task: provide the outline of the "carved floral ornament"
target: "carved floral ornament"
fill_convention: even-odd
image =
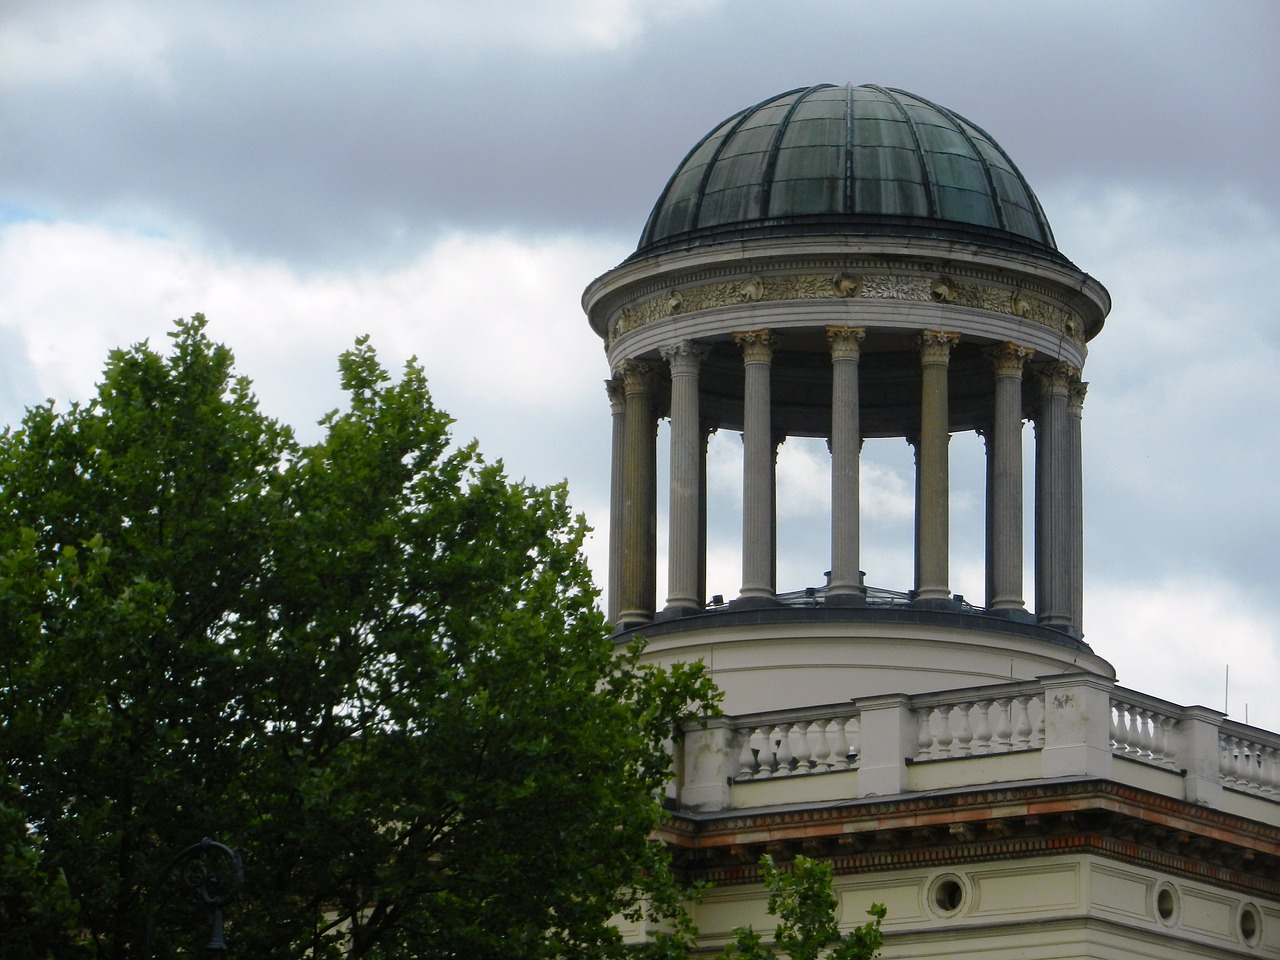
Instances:
[[[833,275],[792,274],[718,282],[669,290],[622,309],[610,332],[610,341],[639,328],[675,315],[758,302],[835,299],[893,300],[944,303],[1027,319],[1083,343],[1083,328],[1079,319],[1063,308],[1022,291],[943,276],[840,272]]]

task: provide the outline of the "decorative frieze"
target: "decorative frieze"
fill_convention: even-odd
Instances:
[[[857,273],[842,271],[835,274],[793,274],[710,283],[666,291],[622,309],[610,335],[612,340],[639,328],[673,316],[751,303],[827,299],[852,299],[930,302],[967,307],[1025,319],[1082,342],[1083,332],[1079,320],[1063,308],[1022,291],[975,281],[957,280],[949,276],[934,277],[896,273]]]

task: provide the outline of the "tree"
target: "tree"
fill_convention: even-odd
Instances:
[[[775,944],[789,960],[870,960],[878,955],[883,940],[880,927],[887,910],[883,905],[873,903],[868,912],[872,919],[841,936],[836,919],[837,902],[832,889],[832,865],[801,856],[797,857],[790,871],[783,871],[776,867],[771,857],[767,855],[762,860],[765,887],[769,891],[768,912],[779,918],[774,937]],[[722,960],[777,960],[778,954],[750,927],[734,929],[735,940],[721,953]]]
[[[609,917],[648,902],[675,909],[662,849],[651,842],[667,760],[662,744],[679,720],[716,699],[699,668],[654,669],[613,651],[581,551],[585,526],[571,514],[563,486],[540,488],[514,481],[470,444],[456,446],[416,363],[394,384],[364,339],[339,360],[349,406],[324,418],[322,440],[301,446],[288,428],[263,415],[227,348],[211,343],[200,316],[177,324],[167,356],[144,344],[112,353],[95,399],[57,413],[51,403],[30,409],[19,428],[0,434],[0,628],[6,651],[0,683],[0,758],[21,818],[40,846],[39,868],[50,883],[64,875],[84,942],[59,937],[33,948],[36,956],[136,957],[145,899],[170,856],[205,835],[245,849],[247,890],[228,915],[228,938],[240,956],[604,957],[621,952]],[[189,955],[177,931],[200,932],[198,918],[171,915],[161,929],[160,955]]]

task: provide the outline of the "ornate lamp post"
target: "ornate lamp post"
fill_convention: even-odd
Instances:
[[[223,907],[237,894],[244,881],[243,854],[219,842],[207,837],[176,855],[162,872],[163,881],[153,888],[148,898],[143,956],[144,960],[151,960],[153,954],[156,900],[158,889],[165,888],[167,896],[183,891],[205,906],[209,914],[211,927],[209,940],[205,948],[211,960],[226,956],[227,947],[223,934]]]

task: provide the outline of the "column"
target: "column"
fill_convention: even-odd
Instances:
[[[623,528],[624,479],[625,473],[624,448],[625,433],[624,428],[625,395],[623,383],[618,379],[605,380],[612,416],[609,542],[608,596],[607,618],[610,625],[618,622],[620,598],[624,533]]]
[[[988,611],[1020,611],[1024,609],[1022,590],[1023,572],[1022,370],[1035,351],[1007,342],[988,351],[995,375],[993,420],[987,441],[988,503],[988,532],[987,553],[988,591],[986,603]]]
[[[1072,630],[1078,636],[1083,636],[1083,508],[1082,409],[1088,384],[1077,379],[1069,384],[1067,405],[1069,446],[1067,474],[1068,491],[1070,562],[1068,574],[1069,584],[1069,611]]]
[[[861,344],[865,338],[865,327],[828,326],[826,330],[831,349],[833,375],[831,442],[832,470],[831,572],[827,596],[828,604],[848,605],[865,594],[859,573],[860,567],[859,458],[860,452],[859,365]]]
[[[624,390],[624,422],[623,547],[618,622],[623,627],[651,622],[656,605],[656,422],[653,399],[653,380],[656,365],[647,361],[627,360],[621,367]]]
[[[959,340],[959,334],[939,331],[925,331],[918,338],[921,352],[922,378],[920,433],[917,446],[917,499],[916,506],[917,574],[916,599],[928,601],[949,599],[949,447],[948,368],[950,351]]]
[[[671,435],[668,560],[669,564],[667,610],[678,615],[695,612],[703,608],[703,599],[698,592],[700,532],[702,525],[700,510],[702,445],[699,409],[699,372],[701,363],[709,353],[708,347],[687,340],[661,348],[660,353],[669,364],[671,377]]]
[[[1069,363],[1051,363],[1038,372],[1041,392],[1040,410],[1036,419],[1035,446],[1036,477],[1035,484],[1036,617],[1038,622],[1051,626],[1066,627],[1070,624],[1069,568],[1071,557],[1068,504],[1070,495],[1067,482],[1069,451],[1067,412],[1069,382],[1079,371]]]
[[[704,421],[700,426],[700,447],[698,465],[699,515],[697,561],[697,581],[696,596],[702,599],[704,606],[707,599],[707,531],[708,515],[707,492],[707,454],[710,437],[715,431],[715,426]]]
[[[744,404],[743,427],[744,458],[743,495],[743,580],[740,598],[769,601],[775,597],[774,565],[775,533],[773,520],[775,495],[774,446],[771,421],[770,377],[772,354],[779,341],[768,329],[734,334],[734,340],[742,348],[744,363]]]

